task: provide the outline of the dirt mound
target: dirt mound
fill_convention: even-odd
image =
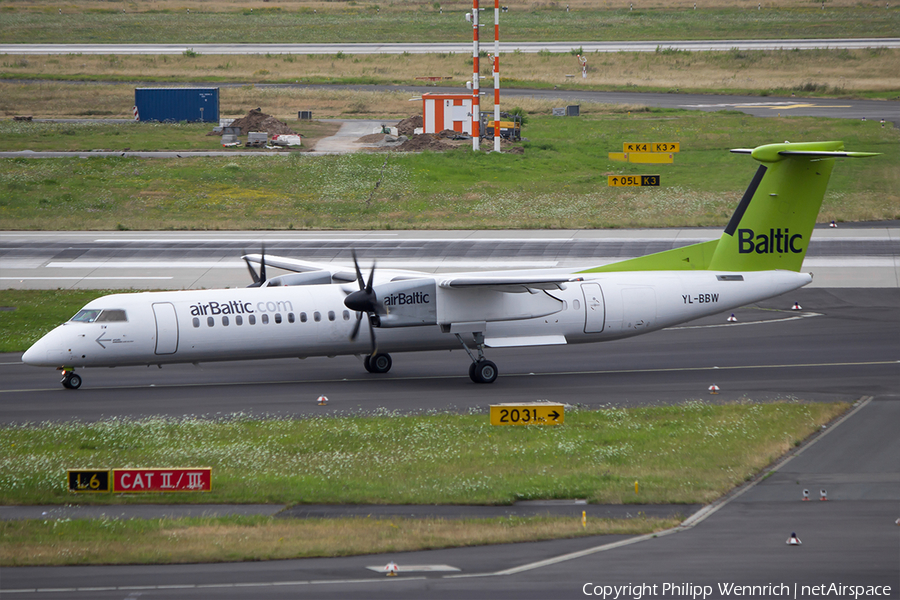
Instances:
[[[270,135],[280,135],[284,134],[297,135],[297,133],[284,123],[276,118],[261,112],[258,108],[249,112],[246,116],[236,120],[229,126],[241,128],[241,135],[245,135],[251,132],[266,132]]]
[[[396,125],[399,135],[405,135],[408,137],[413,137],[415,128],[423,127],[423,119],[421,115],[416,115],[402,120]]]
[[[357,143],[361,143],[366,144],[376,143],[384,141],[386,134],[382,133],[375,133],[371,134],[365,135],[356,140]]]
[[[418,152],[427,150],[434,151],[444,151],[454,148],[451,145],[443,143],[439,137],[429,134],[417,135],[411,137],[405,142],[400,145],[393,148],[394,151],[411,152]]]

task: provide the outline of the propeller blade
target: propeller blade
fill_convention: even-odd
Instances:
[[[261,246],[261,256],[260,271],[259,282],[261,286],[266,280],[266,275],[265,252],[265,247],[264,242]]]
[[[377,353],[377,347],[374,328],[372,322],[372,318],[368,318],[371,346],[371,356],[375,356]]]
[[[247,266],[254,284],[258,284],[260,280],[259,276],[256,271],[253,267],[251,262],[245,257],[244,258],[245,262]],[[246,251],[242,251],[243,254],[246,254]]]
[[[355,341],[358,335],[361,323],[363,313],[359,312],[357,314],[356,322],[352,331],[349,337],[350,341]]]
[[[374,278],[375,268],[375,262],[373,261],[372,267],[370,273],[365,289],[368,292],[372,293],[372,287]]]
[[[354,263],[355,271],[357,276],[357,280],[360,290],[364,290],[364,282],[362,274],[360,270],[355,249],[351,250]]]

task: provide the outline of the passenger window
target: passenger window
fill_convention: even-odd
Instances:
[[[268,324],[269,321],[268,316],[267,314],[263,314],[261,317],[261,323],[264,324]]]
[[[307,319],[307,315],[305,312],[301,312],[300,315],[300,321],[303,323],[307,322],[308,318]]]
[[[288,322],[291,323],[295,323],[295,317],[294,313],[288,313]]]
[[[192,319],[193,327],[198,328],[199,328],[200,324],[200,322],[199,318],[195,317]]]
[[[256,322],[256,320],[255,315],[251,314],[248,317],[248,321],[250,325],[254,325]]]
[[[235,324],[238,326],[242,325],[243,321],[242,316],[240,315],[236,315],[235,318]]]
[[[229,324],[229,319],[227,316],[223,316],[222,319],[222,325],[224,326],[228,326]]]
[[[213,327],[215,322],[213,316],[212,318],[211,316],[207,318],[207,321],[208,327]]]
[[[316,322],[320,322],[321,320],[321,314],[317,311],[315,311],[314,314],[314,319]]]
[[[342,314],[344,322],[350,320],[350,316],[349,311],[345,310],[344,310]]]
[[[275,323],[278,324],[282,323],[282,316],[280,313],[276,313],[274,316]]]
[[[336,316],[334,311],[329,311],[328,313],[328,317],[329,321],[335,321]]]
[[[575,310],[579,310],[580,308],[580,301],[576,299],[573,302],[573,307]]]

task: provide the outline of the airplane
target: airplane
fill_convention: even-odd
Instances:
[[[841,141],[771,144],[731,152],[749,155],[761,164],[720,238],[611,264],[581,268],[438,274],[372,268],[365,279],[354,251],[352,268],[261,254],[243,256],[254,282],[248,288],[112,294],[93,300],[68,321],[46,334],[23,354],[23,363],[60,369],[64,388],[79,389],[83,378],[74,369],[275,358],[350,355],[363,357],[363,367],[371,373],[387,373],[392,367],[391,353],[463,349],[470,357],[469,376],[474,383],[488,384],[498,379],[498,366],[484,356],[486,349],[599,342],[632,337],[786,293],[811,283],[812,275],[800,271],[834,163],[837,157],[869,157],[877,153],[845,152]],[[266,265],[290,272],[267,279]],[[363,318],[368,321],[368,340],[359,335]]]

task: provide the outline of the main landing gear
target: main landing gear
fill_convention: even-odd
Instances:
[[[72,370],[62,370],[63,376],[60,382],[65,388],[70,389],[77,389],[81,386],[82,382],[82,378]]]
[[[364,360],[364,366],[367,371],[371,373],[386,373],[391,369],[392,363],[392,359],[390,355],[386,353],[380,353],[373,355],[367,355]]]
[[[477,345],[477,358],[466,345],[459,334],[455,334],[458,340],[472,360],[472,363],[469,368],[469,376],[472,381],[476,383],[493,383],[496,379],[498,375],[498,370],[496,364],[491,361],[484,358],[484,335],[481,333],[474,333],[475,341]]]

